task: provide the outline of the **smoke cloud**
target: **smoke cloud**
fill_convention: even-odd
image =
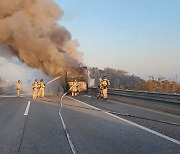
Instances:
[[[78,67],[83,55],[77,50],[78,44],[77,40],[73,40],[69,31],[58,23],[63,16],[63,12],[61,8],[52,0],[0,0],[0,44],[6,45],[2,48],[9,48],[6,50],[0,50],[0,54],[3,56],[8,56],[11,54],[5,52],[10,50],[12,55],[12,56],[16,56],[29,67],[36,68],[40,70],[49,76],[55,77],[64,74],[66,70],[68,72],[72,72],[72,67]]]

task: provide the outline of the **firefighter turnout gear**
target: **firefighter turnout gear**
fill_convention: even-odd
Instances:
[[[36,99],[37,98],[38,92],[38,81],[36,79],[32,85],[33,93],[33,97],[31,98]]]
[[[101,82],[100,83],[100,92],[102,96],[102,98],[106,100],[108,97],[107,93],[110,86],[110,83],[108,79],[104,76]]]
[[[18,82],[16,84],[17,93],[17,97],[19,97],[20,96],[21,84],[19,79]]]
[[[43,81],[43,79],[41,79],[39,85],[39,89],[38,96],[39,98],[41,94],[41,97],[44,97],[45,89],[45,85]]]
[[[72,84],[71,90],[72,94],[72,97],[76,97],[78,93],[78,83],[76,79]]]

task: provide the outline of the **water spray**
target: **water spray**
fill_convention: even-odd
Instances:
[[[53,79],[46,84],[47,85],[60,78],[62,76],[58,76],[60,77],[57,77]]]

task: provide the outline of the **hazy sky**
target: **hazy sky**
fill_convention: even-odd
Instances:
[[[125,70],[132,74],[134,74],[146,79],[151,75],[157,76],[160,75],[173,79],[178,75],[180,79],[180,0],[56,0],[63,10],[64,10],[65,14],[63,18],[59,23],[63,25],[71,32],[73,38],[79,40],[80,45],[79,50],[84,53],[84,61],[87,66],[93,66],[101,68],[108,67]]]

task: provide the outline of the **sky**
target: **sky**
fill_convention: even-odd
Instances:
[[[59,24],[63,25],[71,32],[73,39],[77,39],[80,45],[78,50],[84,53],[84,63],[90,67],[97,67],[101,69],[107,67],[124,70],[132,74],[139,76],[144,79],[148,79],[149,76],[156,76],[154,77],[164,76],[168,79],[175,80],[180,80],[180,0],[55,0],[64,11],[64,16],[59,22]]]

